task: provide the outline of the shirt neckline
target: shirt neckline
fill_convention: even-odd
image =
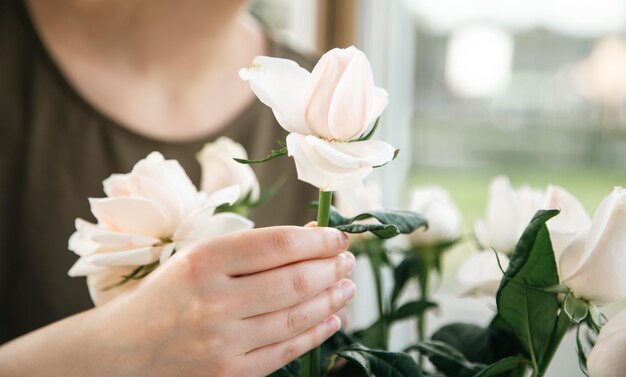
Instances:
[[[25,0],[16,0],[21,18],[29,37],[33,43],[36,53],[59,85],[83,111],[92,115],[116,131],[143,143],[156,144],[163,146],[193,146],[204,143],[224,134],[236,132],[239,125],[243,124],[245,119],[254,113],[260,102],[255,97],[238,113],[215,131],[211,131],[196,137],[179,140],[168,140],[152,137],[136,131],[111,117],[99,109],[81,95],[64,73],[62,69],[48,49],[34,23]],[[261,23],[270,54],[274,54],[276,47],[275,41],[270,37],[265,25]]]

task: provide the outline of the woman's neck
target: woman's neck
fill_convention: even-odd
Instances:
[[[81,94],[98,109],[138,132],[162,139],[185,139],[215,131],[242,110],[252,98],[248,88],[237,77],[238,68],[249,64],[254,56],[266,53],[268,47],[261,29],[245,11],[245,1],[231,0],[210,1],[199,0],[29,0],[29,9],[44,42],[64,73]]]

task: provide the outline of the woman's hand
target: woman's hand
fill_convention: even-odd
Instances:
[[[44,360],[54,355],[50,347],[61,344],[60,350],[74,350],[51,361],[49,365],[68,368],[58,375],[88,375],[144,376],[264,376],[320,344],[340,328],[340,319],[333,314],[343,308],[355,293],[355,285],[345,278],[355,267],[355,259],[347,250],[348,238],[341,232],[330,228],[272,227],[223,236],[179,252],[171,260],[148,277],[132,293],[120,297],[101,307],[52,325],[17,340],[0,349],[0,373],[5,360],[14,363],[22,359],[25,363],[19,368],[20,375],[27,375],[33,359]],[[74,335],[60,340],[63,327]],[[70,343],[73,338],[81,341],[79,345]]]

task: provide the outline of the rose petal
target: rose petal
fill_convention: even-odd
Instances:
[[[131,274],[135,267],[115,267],[103,269],[100,273],[92,274],[87,277],[87,283],[90,295],[93,301],[96,306],[104,305],[115,298],[121,296],[128,294],[133,291],[138,284],[140,284],[141,280],[130,280],[123,284],[118,286],[115,285],[119,283],[124,279],[124,276]]]
[[[463,287],[465,294],[472,295],[484,295],[495,296],[499,288],[503,274],[498,263],[499,258],[502,269],[507,270],[509,263],[509,259],[504,253],[498,253],[497,259],[492,251],[483,251],[474,254],[467,258],[457,273],[457,278]]]
[[[373,74],[369,63],[365,55],[360,51],[353,47],[351,51],[353,55],[336,85],[330,103],[328,111],[328,125],[330,132],[335,140],[350,140],[361,135],[369,125],[368,111],[374,100],[374,87]]]
[[[75,220],[76,229],[79,231],[83,238],[95,242],[100,245],[110,247],[127,247],[150,246],[155,244],[161,242],[158,238],[136,234],[117,232],[108,230],[79,218]]]
[[[462,222],[462,217],[460,211],[452,200],[447,191],[437,186],[423,187],[413,189],[410,209],[423,215],[428,222],[428,229],[420,229],[410,234],[411,244],[419,246],[425,246],[454,241],[460,237]]]
[[[305,134],[311,134],[304,117],[306,95],[305,90],[310,73],[293,61],[286,59],[259,56],[254,59],[252,67],[242,69],[238,72],[242,79],[248,81],[252,90],[256,94],[260,101],[272,109],[277,120],[282,127],[289,132],[294,132]]]
[[[326,191],[333,191],[343,189],[349,189],[359,187],[365,177],[371,173],[373,169],[371,167],[355,168],[347,168],[335,165],[321,155],[310,145],[305,136],[293,133],[287,136],[288,154],[295,160],[298,179],[311,184],[320,189]]]
[[[573,291],[576,296],[598,304],[609,303],[626,299],[626,275],[623,270],[626,265],[626,254],[625,250],[626,238],[626,196],[621,196],[616,200],[609,196],[609,200],[613,206],[612,210],[601,205],[588,232],[576,239],[565,250],[561,258],[561,271],[563,275],[565,284]],[[597,222],[602,223],[605,228],[597,229]],[[586,241],[584,247],[580,245],[584,240],[586,234]],[[579,265],[578,269],[574,270],[575,265]],[[590,238],[596,240],[590,242]],[[599,233],[593,235],[594,231]]]
[[[99,223],[110,230],[137,234],[157,238],[162,238],[170,236],[173,233],[171,220],[167,218],[162,209],[153,202],[145,199],[137,198],[115,197],[117,198],[90,198],[89,201],[93,215],[97,218]]]
[[[385,89],[378,87],[374,87],[374,93],[372,103],[369,105],[367,119],[367,132],[374,125],[376,121],[380,116],[388,104],[388,94]]]
[[[593,348],[588,356],[587,365],[589,375],[595,377],[611,377],[623,375],[626,368],[626,359],[622,351],[626,348],[626,310],[622,310],[619,314],[607,322],[602,328]]]
[[[370,140],[355,142],[330,142],[318,138],[314,136],[307,136],[306,140],[317,152],[321,156],[330,162],[330,163],[339,167],[352,169],[359,168],[380,166],[385,164],[392,160],[395,152],[395,148],[387,143],[376,140]]]
[[[146,248],[141,248],[114,252],[93,254],[89,256],[85,257],[86,261],[96,266],[138,266],[152,263],[158,260],[161,254],[161,247],[144,247]]]
[[[237,185],[232,185],[216,191],[209,196],[206,202],[203,206],[218,207],[225,204],[232,205],[237,202],[240,197],[241,193],[241,188]]]
[[[175,244],[171,244],[165,245],[162,249],[159,257],[160,265],[163,265],[172,255],[175,250]]]
[[[325,53],[320,59],[311,72],[309,83],[309,94],[305,104],[305,117],[306,121],[314,135],[328,139],[334,139],[335,137],[329,127],[329,112],[332,98],[338,83],[351,60],[355,54],[353,50],[335,48]]]
[[[226,212],[213,215],[210,208],[206,207],[194,212],[184,219],[173,237],[177,250],[179,250],[194,242],[213,237],[246,230],[253,228],[254,223],[244,217],[237,214]]]
[[[562,252],[569,243],[579,234],[588,228],[591,223],[589,216],[580,202],[572,195],[561,187],[549,185],[547,189],[546,194],[542,208],[547,209],[560,209],[561,213],[547,222],[547,226],[550,232],[550,236],[552,243],[556,259],[558,260]]]
[[[92,274],[101,273],[107,267],[96,266],[88,261],[83,257],[81,257],[75,262],[68,272],[68,276],[73,277],[87,276]]]

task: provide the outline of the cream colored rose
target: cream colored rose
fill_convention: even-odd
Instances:
[[[291,60],[267,57],[256,57],[251,68],[242,69],[239,76],[248,81],[252,89],[261,101],[272,109],[279,124],[290,133],[286,141],[289,156],[294,158],[299,178],[325,191],[332,191],[358,187],[374,167],[385,164],[393,159],[395,149],[387,143],[373,140],[355,141],[371,127],[387,105],[388,100],[386,91],[375,86],[370,65],[365,55],[353,46],[346,49],[333,49],[325,54],[310,73]]]
[[[452,200],[448,192],[439,187],[434,186],[430,187],[420,187],[413,189],[410,210],[421,214],[428,222],[428,228],[420,229],[415,231],[408,236],[410,244],[417,246],[427,246],[450,242],[457,239],[461,236],[462,224],[462,217],[458,208]]]
[[[618,186],[601,203],[595,213],[590,226],[576,237],[563,251],[559,261],[561,281],[572,291],[575,296],[597,304],[609,303],[626,299],[626,190]]]
[[[202,176],[200,188],[204,191],[209,194],[229,186],[235,185],[239,186],[242,198],[249,195],[249,199],[254,202],[258,200],[260,190],[258,180],[250,165],[242,164],[237,162],[232,158],[247,159],[248,155],[242,145],[227,137],[221,137],[211,143],[207,143],[197,155],[197,157],[202,169]]]
[[[233,203],[239,198],[239,187],[231,186],[216,192],[210,196],[197,190],[176,160],[166,160],[159,152],[153,152],[146,158],[138,162],[129,174],[115,174],[103,182],[107,198],[90,198],[91,210],[97,221],[96,225],[81,219],[76,219],[76,230],[69,240],[69,249],[80,257],[68,272],[69,276],[86,276],[91,296],[96,305],[104,304],[113,298],[132,289],[139,281],[134,280],[119,286],[114,286],[139,266],[151,264],[156,262],[165,263],[175,250],[179,250],[196,241],[223,234],[249,229],[253,226],[252,222],[241,216],[231,213],[214,214],[215,208],[225,203]]]

